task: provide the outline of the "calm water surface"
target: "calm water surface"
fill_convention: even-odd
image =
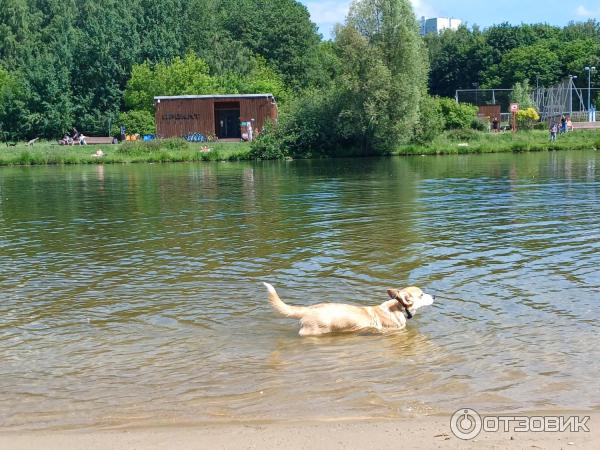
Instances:
[[[473,407],[486,411],[511,410],[600,409],[600,328],[600,154],[595,152],[294,162],[23,168],[0,168],[0,429],[49,429],[78,426],[101,427],[118,425],[316,418],[392,417]],[[440,296],[436,304],[419,312],[406,330],[392,334],[298,338],[296,322],[275,316],[268,305],[261,280],[273,282],[283,299],[299,306],[328,300],[367,304],[384,302],[386,288],[417,284]]]

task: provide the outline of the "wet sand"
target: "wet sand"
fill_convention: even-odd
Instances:
[[[472,441],[463,441],[453,436],[450,430],[448,416],[431,416],[388,421],[364,421],[277,423],[262,424],[256,423],[176,427],[159,427],[144,429],[128,429],[104,431],[23,432],[0,433],[0,449],[23,450],[42,448],[46,450],[163,449],[296,449],[316,448],[321,449],[384,449],[391,448],[445,449],[484,448],[513,449],[535,448],[552,449],[600,449],[600,414],[593,414],[589,423],[590,433],[482,433]]]

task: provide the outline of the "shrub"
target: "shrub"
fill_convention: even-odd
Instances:
[[[431,141],[441,134],[445,127],[445,123],[440,104],[437,98],[427,96],[423,96],[420,103],[419,114],[419,118],[414,130],[413,142],[423,144]]]
[[[464,103],[457,103],[454,99],[448,98],[439,98],[438,100],[445,123],[445,130],[460,129],[466,129],[470,128],[476,116],[478,109],[476,106]]]
[[[489,122],[486,120],[477,117],[472,120],[471,125],[471,129],[478,131],[488,131],[489,129]]]
[[[135,110],[119,114],[119,123],[115,123],[111,131],[112,135],[115,136],[120,134],[119,128],[121,124],[125,125],[127,134],[134,134],[139,133],[140,135],[149,134],[155,134],[155,120],[153,115],[149,112],[145,110]]]
[[[274,124],[275,123],[268,121],[262,131],[258,136],[251,144],[250,156],[255,159],[281,159],[289,155],[285,145],[286,140],[285,138],[283,129]]]
[[[278,124],[269,124],[252,144],[251,156],[260,159],[275,159],[290,156],[305,158],[333,155],[342,145],[352,141],[348,138],[344,139],[340,130],[339,108],[334,96],[329,91],[306,91],[291,103],[284,113],[280,115]]]
[[[519,110],[516,115],[518,126],[525,129],[533,129],[535,123],[539,121],[540,117],[537,111],[532,107],[530,107],[525,109]]]

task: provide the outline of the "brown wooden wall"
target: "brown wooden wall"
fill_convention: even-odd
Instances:
[[[495,117],[497,117],[500,121],[501,113],[501,106],[499,105],[480,105],[479,108],[478,116],[484,118],[489,118],[490,122]]]
[[[254,129],[258,132],[262,131],[267,119],[277,120],[277,107],[270,97],[253,98],[240,97],[233,98],[202,98],[164,99],[155,102],[155,118],[158,137],[179,137],[198,132],[208,135],[216,134],[214,109],[215,102],[220,103],[240,102],[240,121],[248,121],[255,118]]]

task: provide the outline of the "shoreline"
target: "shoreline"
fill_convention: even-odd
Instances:
[[[20,144],[0,150],[0,166],[69,165],[127,164],[136,163],[171,163],[213,161],[255,161],[251,156],[251,143],[190,143],[177,139],[169,139],[164,141],[141,142],[79,146],[59,146],[53,143],[42,142],[29,147],[25,144]],[[531,131],[516,133],[465,133],[462,140],[460,134],[444,135],[427,144],[410,144],[402,145],[392,151],[379,154],[365,155],[355,155],[351,152],[328,157],[327,159],[354,157],[427,156],[485,154],[588,150],[600,150],[600,131],[579,130],[560,137],[557,142],[550,142],[544,131]],[[101,158],[92,155],[97,150],[102,150],[106,155]],[[200,151],[205,145],[211,150],[207,152]]]
[[[380,419],[277,422],[252,422],[187,425],[180,424],[145,427],[126,427],[100,430],[88,429],[60,431],[20,431],[0,432],[0,447],[15,450],[38,448],[53,450],[68,448],[73,450],[120,449],[205,449],[253,448],[260,449],[303,449],[307,448],[336,449],[416,448],[423,449],[452,448],[538,448],[554,449],[577,448],[600,448],[600,412],[580,412],[573,415],[591,417],[588,423],[590,432],[527,432],[482,432],[472,440],[464,441],[454,436],[450,428],[450,415],[434,415],[388,420]],[[526,415],[513,412],[508,415]],[[539,416],[543,413],[527,415]],[[571,413],[561,412],[562,416]]]

